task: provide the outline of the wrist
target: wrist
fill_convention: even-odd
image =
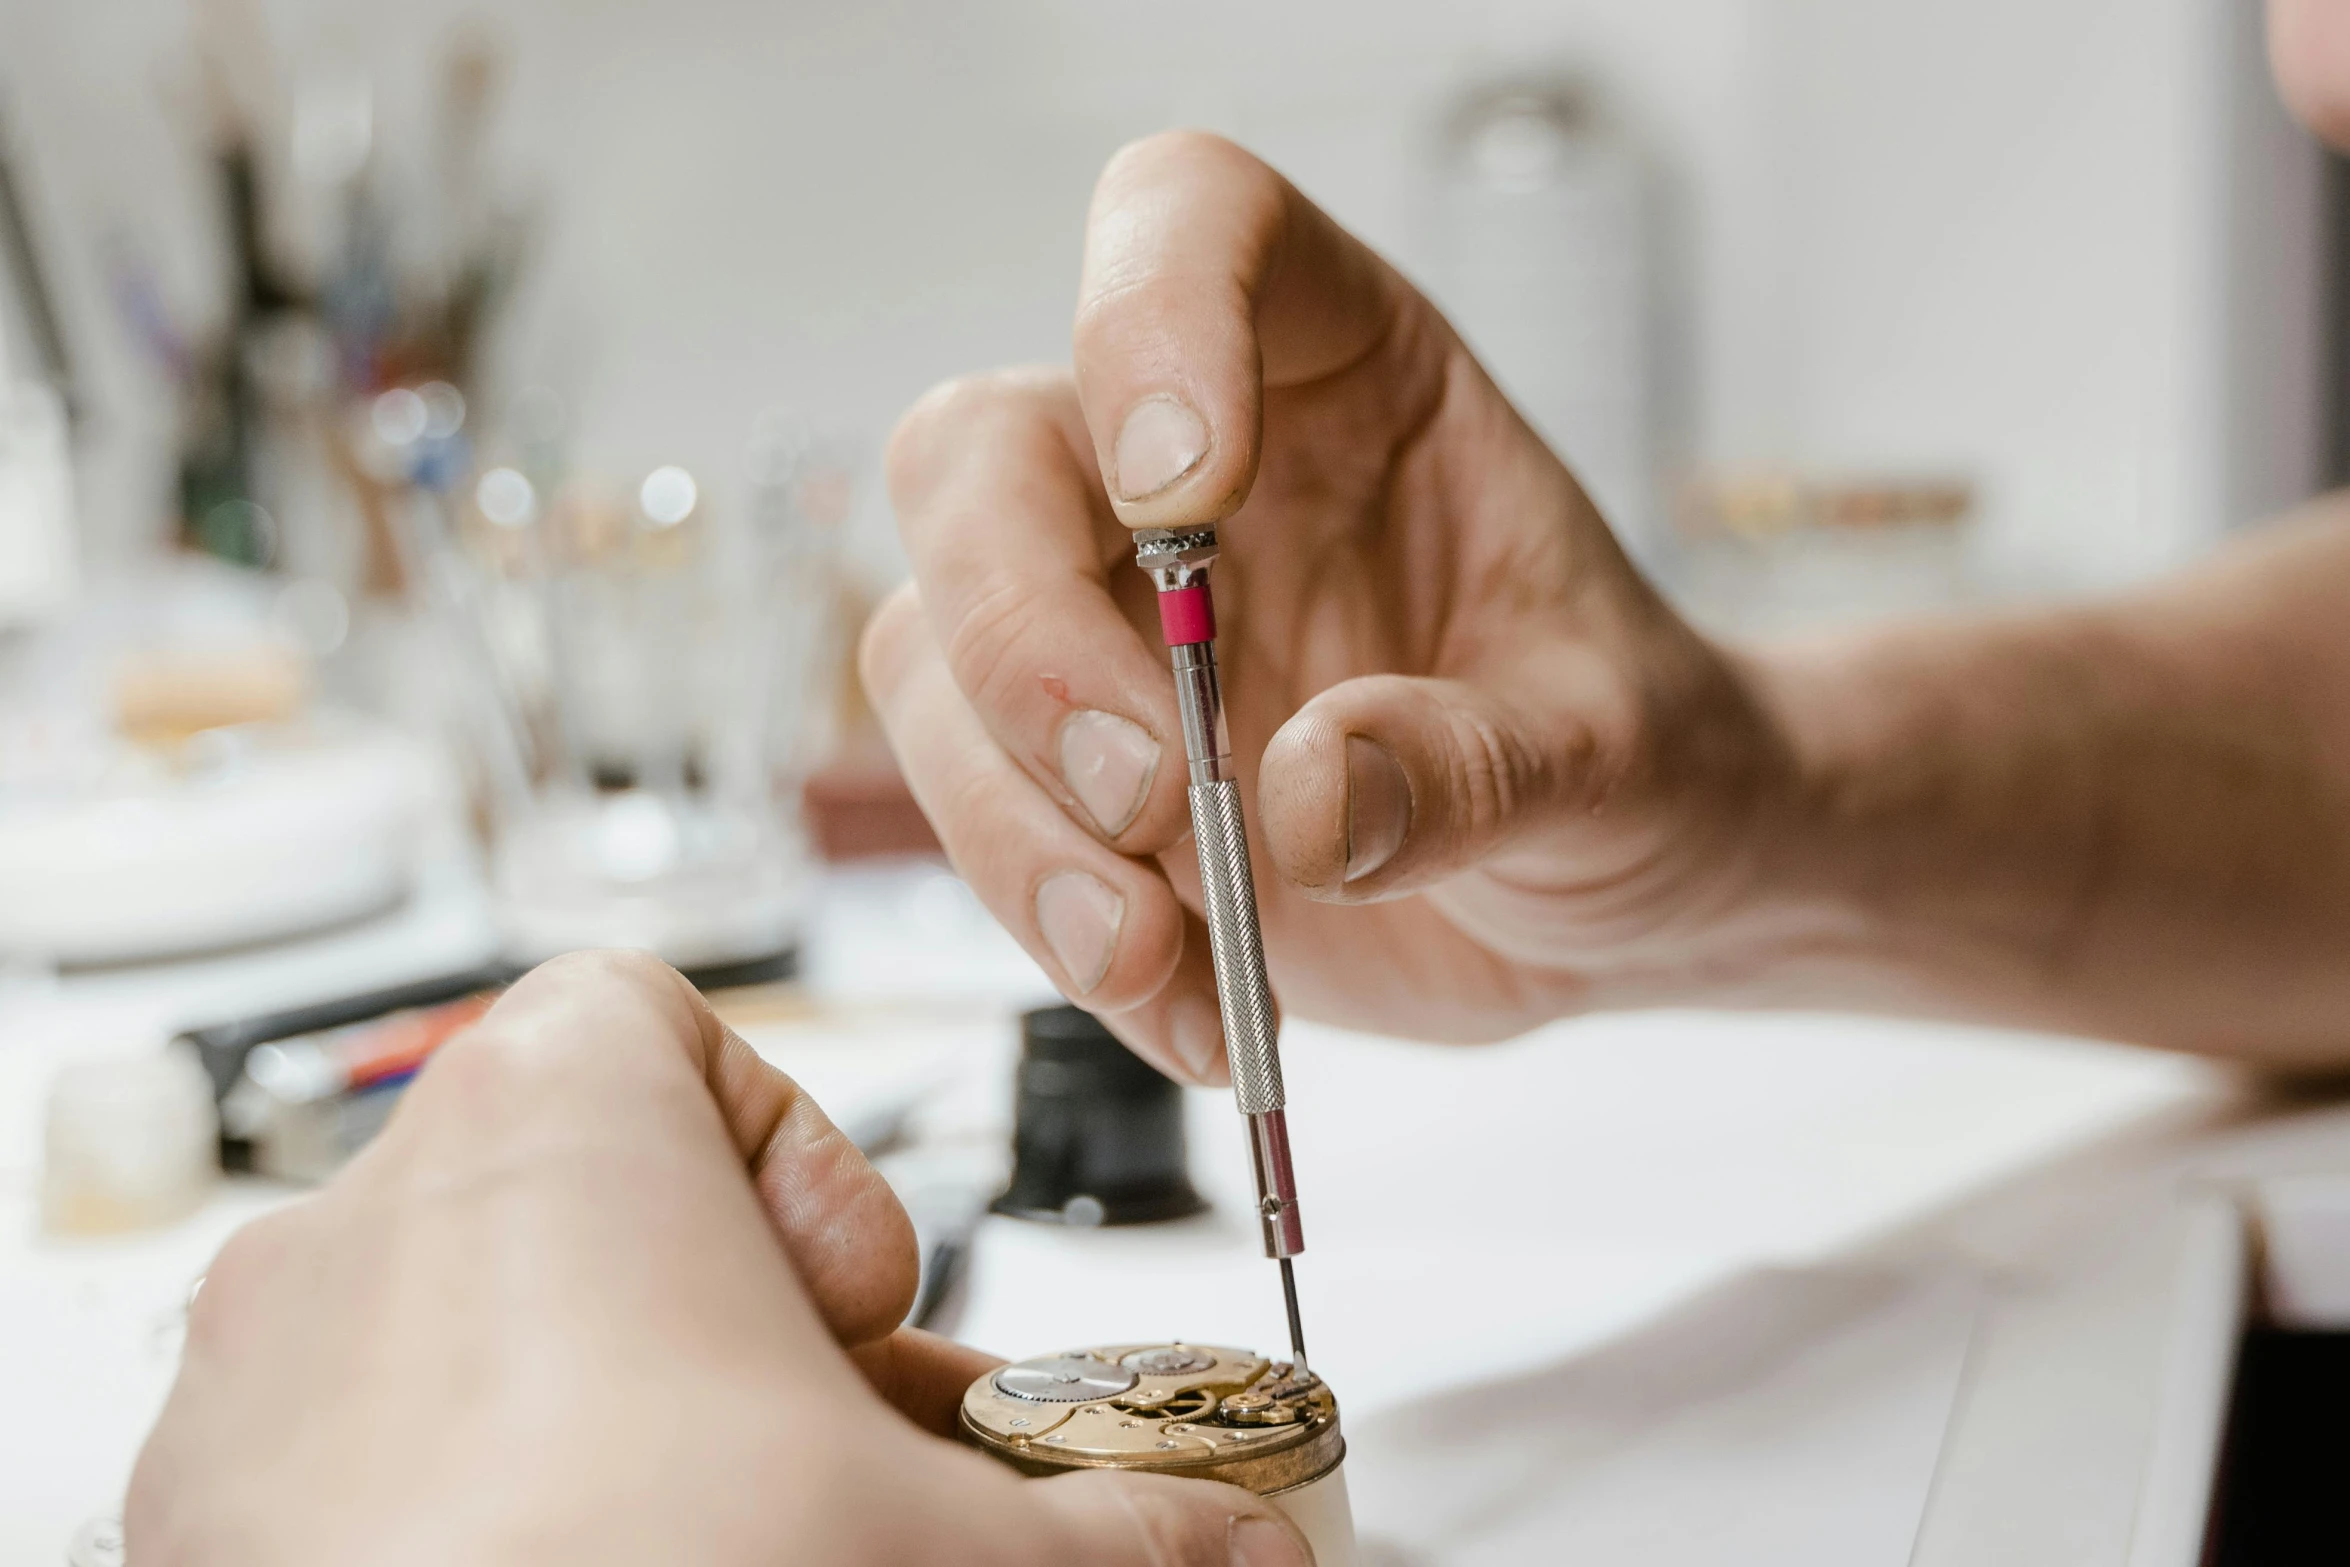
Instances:
[[[1728,973],[1744,999],[1784,1005],[1847,1003],[1874,986],[1869,971],[1891,962],[1893,912],[1885,894],[1901,873],[1887,862],[1898,854],[1889,797],[1892,774],[1930,764],[1892,739],[1900,726],[1872,669],[1868,639],[1854,637],[1745,648],[1732,657],[1750,695],[1771,766],[1760,770],[1748,891],[1735,924]]]
[[[2103,888],[2098,858],[2104,793],[2113,782],[2104,742],[2127,695],[2112,688],[2132,665],[2096,616],[2070,616],[1890,627],[1752,650],[1741,658],[1785,764],[1756,878],[1770,961],[1781,967],[1776,986],[1791,1002],[1972,1015],[2007,1022],[2056,1023],[2042,969],[2098,920]]]

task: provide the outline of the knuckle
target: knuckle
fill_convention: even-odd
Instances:
[[[1134,250],[1136,238],[1172,238],[1188,220],[1212,217],[1214,230],[1243,238],[1242,243],[1253,246],[1270,243],[1284,228],[1293,193],[1288,181],[1269,164],[1225,137],[1201,130],[1164,131],[1127,143],[1110,158],[1097,184],[1094,202],[1097,221],[1113,211],[1118,217],[1096,233],[1112,254]]]
[[[971,448],[973,435],[1005,420],[1029,418],[1045,406],[1061,373],[1050,369],[1022,367],[959,376],[934,385],[902,415],[891,435],[884,454],[885,485],[903,528],[907,513],[922,506],[941,488],[963,452]]]
[[[1016,580],[1001,577],[974,587],[944,649],[958,685],[970,701],[984,712],[1010,709],[1037,661],[1030,654],[1037,624],[1032,593]]]
[[[527,1101],[536,1072],[532,1062],[545,1052],[544,1030],[534,1024],[518,1024],[494,1014],[449,1041],[432,1054],[417,1087],[406,1097],[416,1105],[454,1104],[480,1108]]]
[[[1264,252],[1284,230],[1290,195],[1288,183],[1271,167],[1224,137],[1197,130],[1165,131],[1127,144],[1111,157],[1097,186],[1086,281],[1075,325],[1074,342],[1080,364],[1117,347],[1124,338],[1160,336],[1172,320],[1204,310],[1245,320],[1253,311],[1247,279],[1258,271]],[[1203,226],[1229,254],[1204,254],[1190,235]]]
[[[1171,277],[1160,269],[1159,258],[1147,252],[1135,252],[1101,268],[1080,305],[1072,327],[1072,350],[1081,360],[1090,361],[1130,343],[1164,333],[1200,293],[1197,279]],[[1219,284],[1216,304],[1235,310],[1246,306],[1245,295],[1234,285]]]
[[[1462,831],[1472,841],[1480,843],[1499,832],[1519,815],[1538,765],[1518,736],[1489,714],[1472,710],[1456,714],[1454,755],[1456,796],[1460,803]]]
[[[1508,715],[1470,708],[1454,715],[1453,781],[1459,803],[1458,832],[1470,844],[1489,847],[1539,817],[1585,798],[1598,782],[1598,741],[1587,725],[1569,721],[1548,732]]]
[[[901,416],[888,440],[884,457],[885,482],[893,503],[902,509],[916,501],[931,488],[931,480],[954,430],[969,417],[972,403],[984,397],[984,377],[970,376],[949,379],[930,388]]]
[[[942,782],[935,821],[943,842],[959,872],[964,873],[984,899],[996,879],[993,862],[1009,844],[1027,841],[1016,835],[994,831],[1005,824],[1005,800],[1000,778],[989,768],[969,767]]]
[[[1167,338],[1185,318],[1205,313],[1236,321],[1247,321],[1254,311],[1245,280],[1246,267],[1197,268],[1177,264],[1150,247],[1142,245],[1099,260],[1073,322],[1072,349],[1082,362],[1126,346]]]
[[[480,1023],[462,1032],[433,1054],[428,1080],[437,1095],[455,1092],[462,1098],[489,1100],[510,1092],[523,1091],[550,1054],[566,1051],[582,1021],[624,1013],[666,1019],[681,1016],[689,987],[673,967],[646,951],[623,949],[585,949],[546,960],[516,981]],[[615,1030],[620,1039],[659,1038],[659,1031]]]
[[[517,990],[528,984],[534,991],[559,989],[565,992],[616,990],[634,993],[663,994],[682,982],[673,967],[646,951],[631,949],[586,949],[566,953],[541,963],[515,985]]]
[[[868,619],[859,640],[857,655],[858,677],[865,691],[877,706],[884,705],[901,680],[914,637],[919,634],[922,610],[918,590],[908,581],[884,598]]]

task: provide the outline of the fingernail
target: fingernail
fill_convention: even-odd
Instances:
[[[1251,1516],[1234,1518],[1229,1526],[1228,1544],[1231,1567],[1313,1567],[1310,1556],[1293,1534],[1271,1519]]]
[[[1188,995],[1176,1001],[1171,1010],[1171,1033],[1174,1052],[1191,1079],[1200,1084],[1216,1083],[1223,1076],[1216,1070],[1224,1048],[1220,1015],[1215,1004],[1204,996]]]
[[[1045,879],[1033,896],[1039,930],[1079,996],[1090,992],[1100,983],[1112,959],[1124,911],[1124,899],[1092,874],[1068,870]]]
[[[1380,744],[1362,736],[1349,735],[1346,742],[1348,782],[1348,854],[1345,879],[1349,883],[1376,872],[1390,860],[1405,841],[1410,825],[1412,802],[1409,780],[1393,754]]]
[[[1121,500],[1141,500],[1170,486],[1195,467],[1206,453],[1209,438],[1203,421],[1188,405],[1172,397],[1159,396],[1146,399],[1131,409],[1120,430],[1113,455],[1116,472],[1116,487]]]
[[[1071,714],[1060,729],[1058,745],[1062,780],[1105,836],[1115,838],[1131,824],[1145,802],[1162,750],[1148,732],[1127,719],[1102,711],[1082,710]]]

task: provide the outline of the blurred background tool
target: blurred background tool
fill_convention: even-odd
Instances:
[[[36,240],[13,145],[12,103],[0,92],[0,638],[13,627],[46,618],[68,602],[78,576],[70,435],[78,410],[78,391],[45,255]]]
[[[276,1036],[245,1050],[235,1080],[219,1102],[224,1161],[287,1181],[324,1182],[382,1129],[404,1090],[435,1052],[482,1017],[496,998],[497,988],[484,987],[452,999],[401,1008],[343,1024]]]
[[[1136,560],[1156,586],[1162,629],[1171,653],[1189,770],[1189,797],[1223,1031],[1236,1101],[1246,1121],[1265,1253],[1279,1264],[1293,1357],[1301,1372],[1307,1364],[1293,1262],[1305,1247],[1288,1134],[1278,1038],[1278,1017],[1265,969],[1239,784],[1233,775],[1214,648],[1215,620],[1208,575],[1218,544],[1213,527],[1182,530],[1140,530],[1135,535]]]
[[[365,1031],[388,1018],[470,1020],[515,974],[508,966],[495,965],[422,978],[383,988],[183,1030],[176,1040],[193,1050],[205,1069],[217,1100],[227,1100],[245,1079],[247,1062],[256,1050],[271,1043],[334,1041],[342,1087],[350,1081],[349,1067],[397,1059],[402,1068],[412,1068],[456,1030],[438,1027],[402,1030],[406,1037],[394,1044],[384,1035],[367,1036]],[[232,1170],[251,1164],[249,1140],[223,1124],[223,1161]]]
[[[1018,1070],[1013,1137],[1015,1162],[1010,1182],[990,1206],[996,1213],[1081,1227],[1146,1223],[1188,1216],[1205,1208],[1188,1175],[1182,1089],[1128,1050],[1094,1016],[1074,1006],[1060,1005],[1031,1010],[1021,1017],[1022,1054]]]
[[[0,309],[9,318],[0,338],[28,343],[36,360],[34,370],[58,395],[70,419],[76,415],[78,402],[71,359],[44,257],[36,244],[10,142],[9,104],[0,97],[0,273],[13,283],[13,294]]]

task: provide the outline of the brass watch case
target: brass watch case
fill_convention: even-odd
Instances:
[[[1336,1397],[1319,1378],[1245,1349],[1160,1341],[1104,1346],[1018,1363],[984,1374],[967,1388],[959,1418],[963,1439],[1026,1474],[1039,1476],[1093,1468],[1132,1469],[1226,1482],[1269,1496],[1310,1483],[1337,1467],[1345,1452]],[[1048,1393],[1024,1398],[1004,1386],[1042,1385]],[[1131,1373],[1131,1385],[1115,1392],[1101,1391]]]

